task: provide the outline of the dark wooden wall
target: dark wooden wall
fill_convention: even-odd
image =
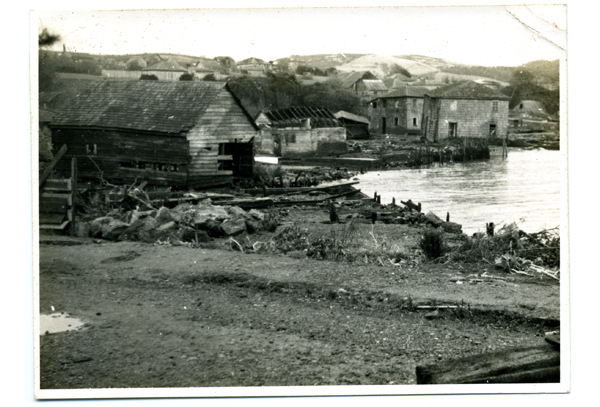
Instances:
[[[68,165],[71,157],[78,157],[78,172],[80,178],[99,179],[101,170],[103,179],[119,182],[130,183],[137,179],[139,181],[146,180],[149,184],[181,186],[186,185],[189,160],[189,144],[185,136],[175,136],[155,134],[144,134],[122,131],[112,131],[81,128],[82,129],[54,128],[52,136],[55,151],[65,144],[69,147],[65,157],[57,166],[57,173],[70,172]],[[170,170],[157,170],[153,164],[159,164]],[[138,168],[140,164],[149,168]]]

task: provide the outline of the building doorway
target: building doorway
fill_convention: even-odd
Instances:
[[[386,134],[386,117],[382,117],[382,134]]]

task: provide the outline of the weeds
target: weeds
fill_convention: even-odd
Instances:
[[[428,259],[433,260],[437,259],[443,256],[448,250],[443,239],[443,232],[439,230],[429,228],[425,230],[425,231],[419,242],[419,245]]]
[[[560,268],[560,238],[557,229],[546,230],[531,234],[520,231],[515,223],[504,226],[493,236],[478,234],[471,238],[466,238],[463,244],[450,254],[450,261],[473,263],[484,262],[495,265],[507,271],[519,270],[530,264],[552,268]]]

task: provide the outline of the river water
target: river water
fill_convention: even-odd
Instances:
[[[463,225],[463,231],[468,234],[485,230],[485,222],[493,222],[498,225],[516,222],[523,231],[534,232],[559,226],[560,220],[560,152],[541,149],[529,150],[509,149],[508,158],[503,160],[500,150],[493,150],[490,160],[467,163],[454,163],[427,168],[369,172],[358,176],[361,191],[370,196],[377,192],[381,197],[381,203],[389,204],[394,196],[397,204],[410,198],[414,203],[421,202],[423,212],[433,211],[441,218],[446,219],[446,213],[450,212],[450,220]]]

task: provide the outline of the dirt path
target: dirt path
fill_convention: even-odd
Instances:
[[[415,383],[415,365],[543,341],[544,319],[555,322],[559,314],[559,285],[530,278],[517,278],[458,284],[451,278],[474,271],[430,266],[416,270],[290,258],[286,256],[250,255],[232,251],[163,246],[124,242],[70,246],[40,245],[40,313],[65,312],[86,322],[84,330],[41,335],[41,388],[174,387],[378,384]],[[439,319],[427,320],[424,313],[407,308],[408,295],[416,303],[425,303],[432,299],[456,303],[464,300],[471,305],[460,312],[444,311]]]

